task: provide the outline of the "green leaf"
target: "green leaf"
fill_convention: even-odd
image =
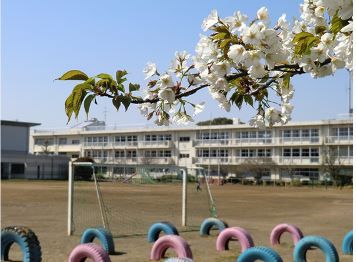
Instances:
[[[123,85],[122,84],[118,84],[117,88],[119,88],[117,89],[123,93],[125,93],[125,89]]]
[[[231,96],[230,101],[234,102],[239,109],[241,109],[241,107],[243,102],[244,96],[237,92],[236,92]]]
[[[343,20],[339,17],[338,12],[339,14],[339,9],[334,15],[332,18],[330,26],[330,30],[335,36],[339,31],[340,33],[341,29],[347,25],[348,25],[348,21],[347,20]]]
[[[71,70],[67,72],[60,77],[55,80],[87,80],[88,78],[88,76],[83,72],[79,70]]]
[[[245,102],[251,106],[252,108],[253,106],[253,100],[251,96],[249,95],[245,95],[244,98]]]
[[[291,75],[292,74],[288,73],[283,77],[283,85],[284,87],[288,87],[288,89],[290,85],[290,81]]]
[[[292,41],[295,43],[294,49],[294,53],[297,55],[310,54],[311,51],[310,51],[312,47],[316,46],[320,43],[320,39],[312,34],[308,32],[301,32],[296,35]]]
[[[119,109],[121,105],[120,96],[115,96],[112,100],[112,102],[116,109],[119,110]]]
[[[65,103],[65,110],[68,117],[68,122],[69,122],[73,112],[74,112],[76,117],[78,117],[81,105],[87,93],[87,91],[92,89],[92,86],[88,84],[84,83],[75,86],[70,95],[67,99]]]
[[[228,34],[230,34],[229,29],[224,26],[216,26],[211,29],[213,30],[220,33],[222,32]]]
[[[105,73],[100,73],[102,74],[98,74],[96,77],[103,79],[111,79],[112,80],[113,79],[110,75]]]
[[[79,84],[74,87],[71,93],[67,98],[65,102],[65,111],[68,118],[68,122],[67,123],[69,122],[73,113],[74,112],[77,118],[81,105],[84,98],[87,93],[87,91],[92,89],[91,85],[84,83],[81,84]]]
[[[112,102],[116,108],[118,110],[122,103],[124,105],[125,109],[126,112],[131,102],[131,98],[129,96],[119,95],[118,95],[113,98]]]
[[[116,80],[118,84],[121,84],[127,80],[127,79],[123,77],[126,75],[127,75],[127,71],[123,70],[118,70],[116,73]]]
[[[67,124],[70,120],[73,112],[73,98],[74,96],[73,91],[67,98],[65,102],[65,111],[68,118]]]
[[[131,98],[127,96],[122,96],[122,97],[121,101],[125,108],[125,110],[126,112],[131,102]]]
[[[225,38],[228,34],[226,32],[222,32],[220,33],[215,34],[211,37],[215,40],[220,40],[225,39]]]
[[[84,83],[92,85],[95,85],[95,78],[93,77],[91,77],[87,79]]]
[[[147,85],[149,88],[151,88],[155,86],[157,82],[157,80],[154,80],[150,81]]]
[[[135,84],[129,83],[129,92],[138,91],[140,89],[140,85],[139,84]]]
[[[316,26],[315,29],[316,34],[323,34],[326,30],[327,28],[324,26]]]
[[[219,46],[221,48],[225,48],[231,41],[231,39],[226,39],[222,41]]]
[[[314,37],[314,35],[308,32],[301,32],[297,34],[296,34],[292,41],[294,43],[298,43],[299,41],[309,37]]]
[[[87,84],[78,84],[74,89],[72,93],[73,93],[73,105],[72,103],[73,109],[74,114],[75,112],[75,117],[77,118],[79,114],[80,109],[85,96],[86,96],[87,92],[87,89],[88,91],[91,87],[89,85],[89,89]]]
[[[95,97],[96,95],[94,94],[90,94],[92,95],[89,95],[85,98],[84,103],[84,108],[87,115],[88,116],[89,111],[91,103]]]

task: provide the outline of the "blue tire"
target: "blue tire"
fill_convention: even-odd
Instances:
[[[91,243],[96,238],[100,241],[103,248],[107,253],[111,255],[115,254],[115,248],[112,234],[108,231],[106,229],[102,228],[98,227],[100,228],[88,228],[83,232],[80,243],[82,244]]]
[[[238,257],[237,262],[252,262],[257,260],[261,260],[265,262],[283,262],[282,258],[280,256],[277,252],[270,248],[261,246],[255,246],[257,247],[252,247],[246,250]]]
[[[228,225],[223,221],[219,219],[215,218],[207,218],[201,223],[200,230],[200,236],[208,236],[210,233],[211,228],[215,227],[218,228],[219,232],[223,231],[224,229],[228,227]]]
[[[5,261],[9,259],[9,251],[11,247],[14,243],[18,244],[21,250],[23,259],[22,257],[23,262],[38,262],[42,260],[41,257],[42,256],[40,244],[37,237],[34,232],[30,229],[26,227],[20,226],[13,226],[9,227],[1,229],[1,260]]]
[[[352,255],[353,253],[353,232],[351,231],[347,233],[343,239],[342,244],[342,250],[343,254],[348,255]]]
[[[334,245],[327,239],[323,237],[319,236],[307,236],[299,240],[294,249],[293,255],[294,261],[302,262],[306,262],[306,251],[312,247],[315,247],[321,249],[325,256],[325,262],[338,262],[339,260],[338,254],[336,249]]]
[[[153,243],[159,238],[159,234],[163,231],[166,235],[179,235],[178,231],[174,225],[168,222],[156,222],[158,223],[154,223],[149,229],[147,235],[147,239],[149,243]]]

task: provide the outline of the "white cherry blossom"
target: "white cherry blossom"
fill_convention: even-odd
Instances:
[[[203,31],[207,31],[208,30],[217,23],[218,23],[218,17],[217,10],[213,10],[208,17],[203,20],[202,27]]]
[[[143,69],[143,73],[145,74],[146,77],[144,78],[147,79],[156,74],[157,70],[156,64],[154,63],[148,62],[144,70]]]

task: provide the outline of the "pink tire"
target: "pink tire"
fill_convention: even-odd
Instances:
[[[283,233],[286,232],[290,233],[292,237],[295,246],[299,240],[303,238],[303,234],[299,228],[293,225],[287,224],[280,224],[276,226],[275,226],[272,231],[270,235],[270,241],[271,245],[275,245],[280,244],[280,238]]]
[[[192,252],[190,248],[188,243],[182,237],[175,235],[166,235],[159,238],[158,239],[154,244],[151,251],[150,258],[152,260],[159,260],[163,258],[168,248],[172,248],[176,253],[179,258],[188,258],[192,259],[193,257]]]
[[[74,248],[70,254],[68,261],[71,262],[79,262],[83,261],[87,258],[89,258],[96,262],[111,262],[110,258],[106,251],[100,246],[93,243],[88,243],[86,244],[82,244],[78,245]]]
[[[229,242],[231,239],[235,239],[239,241],[240,243],[241,249],[241,253],[247,249],[254,246],[254,244],[253,240],[251,236],[247,231],[242,228],[238,227],[230,227],[232,228],[227,228],[222,231],[218,236],[216,242],[216,250],[219,251],[228,250],[229,248]]]

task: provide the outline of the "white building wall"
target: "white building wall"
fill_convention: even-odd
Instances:
[[[234,174],[230,167],[238,167],[247,159],[254,159],[259,160],[258,151],[270,152],[269,158],[275,162],[277,166],[271,170],[271,176],[277,179],[281,178],[281,170],[288,168],[317,168],[321,174],[322,156],[322,148],[326,146],[336,147],[339,151],[347,154],[342,157],[340,164],[348,168],[352,167],[352,120],[331,120],[329,121],[297,122],[288,124],[284,126],[277,126],[263,130],[255,129],[247,125],[201,126],[197,126],[182,128],[167,127],[161,128],[138,128],[125,130],[105,128],[93,131],[72,129],[62,131],[38,132],[32,133],[35,139],[40,138],[53,139],[58,142],[62,138],[67,138],[68,145],[53,145],[52,149],[55,154],[67,152],[69,156],[73,155],[86,156],[87,153],[100,152],[101,156],[95,160],[103,165],[108,164],[128,165],[147,164],[173,165],[189,167],[197,167],[202,166],[214,171],[218,170],[226,174]],[[201,157],[197,155],[197,151],[211,152],[228,151],[228,156]],[[310,149],[319,149],[319,156],[312,161],[310,157],[302,157],[302,150]],[[87,137],[107,137],[104,142],[87,143]],[[115,141],[116,136],[120,137],[137,136],[137,140],[120,142]],[[145,157],[146,151],[155,151],[157,155],[148,161]],[[285,149],[300,151],[298,156],[286,155]],[[171,135],[171,141],[161,141],[157,138],[161,135]],[[171,151],[171,157],[158,157],[158,153],[164,151]],[[244,150],[251,151],[252,155],[247,157],[241,155]],[[116,151],[124,152],[125,157],[115,157]],[[132,151],[136,151],[136,157],[125,156]],[[70,141],[80,139],[80,144],[72,145]],[[154,135],[156,139],[146,140],[146,135]],[[34,152],[40,152],[40,146],[34,145]],[[318,134],[315,138],[311,135],[314,128]],[[189,141],[180,141],[181,137],[189,138]],[[214,137],[208,140],[201,135]],[[298,133],[298,137],[287,133]],[[219,137],[219,133],[223,133],[223,138]],[[267,136],[270,131],[271,137]],[[301,135],[306,132],[307,136]],[[345,137],[345,127],[347,132]]]

